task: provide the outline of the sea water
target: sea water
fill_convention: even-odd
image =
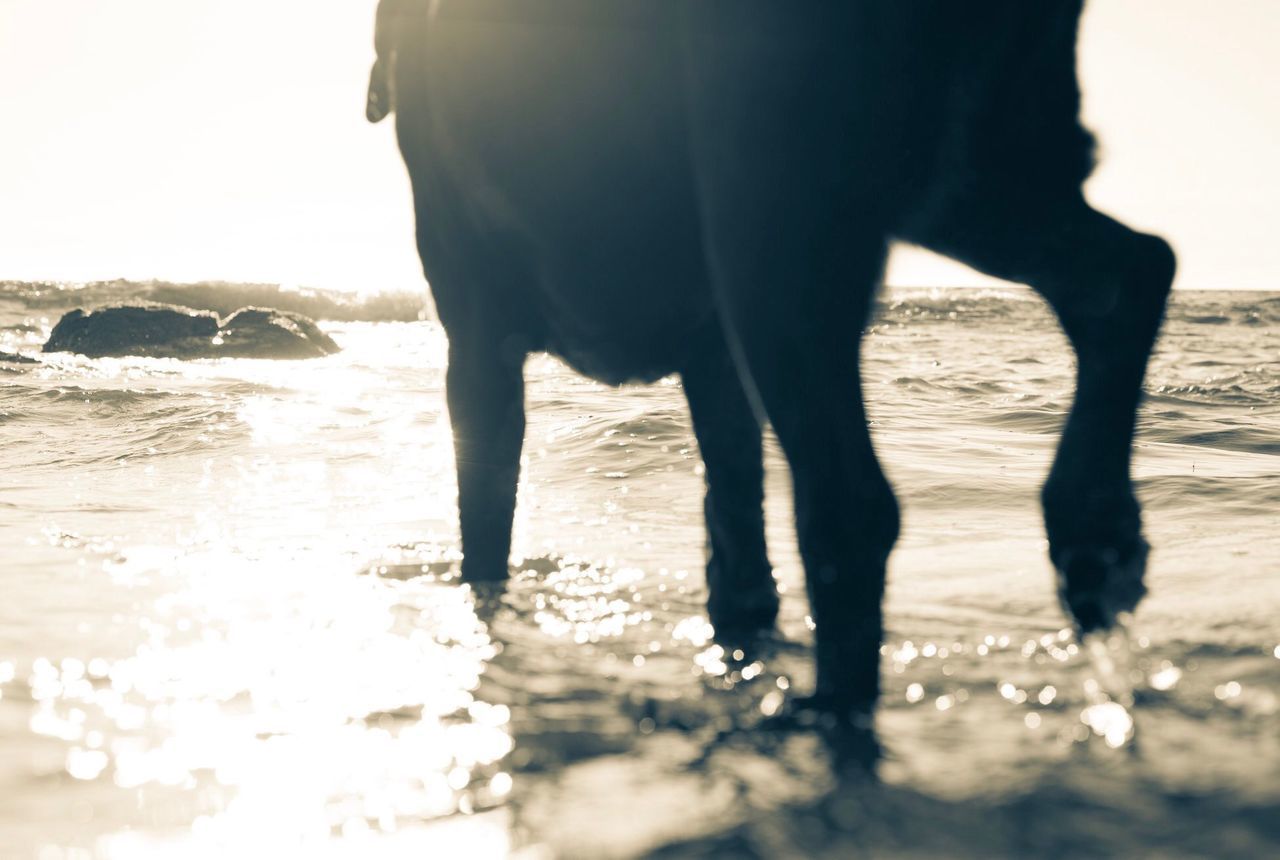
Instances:
[[[1275,856],[1280,837],[1280,295],[1176,292],[1148,381],[1133,467],[1151,541],[1150,592],[1126,632],[1091,660],[1057,605],[1036,497],[1072,396],[1072,354],[1048,311],[1029,291],[911,291],[886,294],[868,333],[864,373],[875,442],[904,507],[904,533],[890,564],[877,764],[850,769],[818,732],[769,722],[812,683],[808,612],[790,517],[789,478],[776,444],[769,442],[767,528],[783,599],[778,638],[762,655],[727,653],[712,640],[705,613],[702,469],[678,379],[613,391],[540,356],[527,363],[529,420],[514,541],[516,575],[505,589],[482,591],[460,585],[451,441],[443,394],[446,342],[438,323],[417,318],[418,296],[362,302],[223,284],[179,288],[121,282],[92,285],[0,284],[0,351],[38,357],[38,364],[0,364],[0,858],[814,856]],[[97,359],[38,351],[62,311],[140,296],[226,311],[250,302],[293,306],[319,317],[344,351],[316,361]]]

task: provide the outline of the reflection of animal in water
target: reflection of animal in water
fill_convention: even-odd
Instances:
[[[1080,126],[1074,52],[1081,0],[936,0],[798,4],[764,0],[628,3],[605,0],[382,0],[368,115],[376,120],[395,108],[400,145],[414,189],[419,249],[449,341],[447,395],[456,444],[464,578],[505,578],[524,421],[522,365],[528,352],[548,350],[593,377],[613,383],[681,374],[706,468],[709,612],[720,636],[744,634],[772,626],[778,603],[762,533],[761,417],[773,424],[793,472],[797,528],[816,630],[818,701],[845,710],[875,702],[885,562],[898,533],[897,503],[873,452],[859,384],[860,335],[893,237],[920,243],[993,275],[1031,284],[1055,309],[1078,357],[1077,395],[1042,498],[1063,603],[1083,631],[1106,626],[1140,600],[1146,549],[1128,473],[1139,389],[1175,268],[1169,246],[1092,210],[1079,190],[1092,165],[1092,139]]]

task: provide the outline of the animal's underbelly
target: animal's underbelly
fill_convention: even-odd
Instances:
[[[708,290],[703,284],[672,280],[650,290],[610,290],[606,284],[588,299],[569,289],[540,294],[544,338],[543,348],[560,357],[577,370],[607,383],[648,382],[682,369],[687,357],[699,347],[698,341],[707,337],[706,326],[715,324],[715,313]]]
[[[398,132],[414,183],[425,266],[439,305],[460,304],[450,292],[481,290],[480,300],[510,304],[548,348],[582,371],[611,382],[653,378],[677,370],[691,338],[712,319],[713,307],[703,259],[693,175],[690,167],[674,35],[666,29],[487,20],[482,15],[432,23],[424,51],[399,68]]]

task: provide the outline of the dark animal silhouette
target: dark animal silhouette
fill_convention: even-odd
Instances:
[[[817,703],[848,715],[870,708],[877,695],[885,564],[899,529],[898,505],[873,452],[859,381],[860,340],[891,239],[917,242],[993,275],[1032,285],[1054,308],[1078,356],[1077,395],[1041,499],[1063,604],[1083,632],[1108,625],[1140,600],[1147,549],[1128,470],[1141,383],[1174,273],[1174,256],[1164,240],[1133,231],[1089,207],[1080,190],[1092,167],[1092,137],[1081,128],[1074,52],[1080,0],[866,0],[836,3],[771,0],[382,0],[368,113],[374,121],[395,109],[399,143],[414,188],[419,252],[450,342],[447,393],[456,446],[464,578],[496,581],[506,574],[524,416],[522,365],[529,351],[550,350],[587,375],[613,383],[681,373],[706,469],[709,612],[719,634],[733,635],[771,626],[778,604],[762,533],[761,419],[771,422],[793,470],[797,530],[816,630]]]

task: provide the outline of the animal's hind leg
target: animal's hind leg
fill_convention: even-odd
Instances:
[[[1082,632],[1112,625],[1118,613],[1132,611],[1145,592],[1143,578],[1148,547],[1141,533],[1140,511],[1130,479],[1131,447],[1144,374],[1159,328],[1175,268],[1175,256],[1163,239],[1139,233],[1092,209],[1077,193],[1063,199],[1044,199],[1030,211],[978,206],[952,220],[923,243],[992,274],[1032,285],[1054,309],[1078,356],[1076,397],[1042,496],[1052,561],[1059,572],[1060,598]]]
[[[773,626],[780,605],[766,550],[763,515],[762,428],[748,400],[717,324],[712,325],[697,354],[681,372],[706,473],[707,491],[704,504],[709,548],[707,582],[709,591],[708,612],[719,639],[730,640],[759,633]]]

